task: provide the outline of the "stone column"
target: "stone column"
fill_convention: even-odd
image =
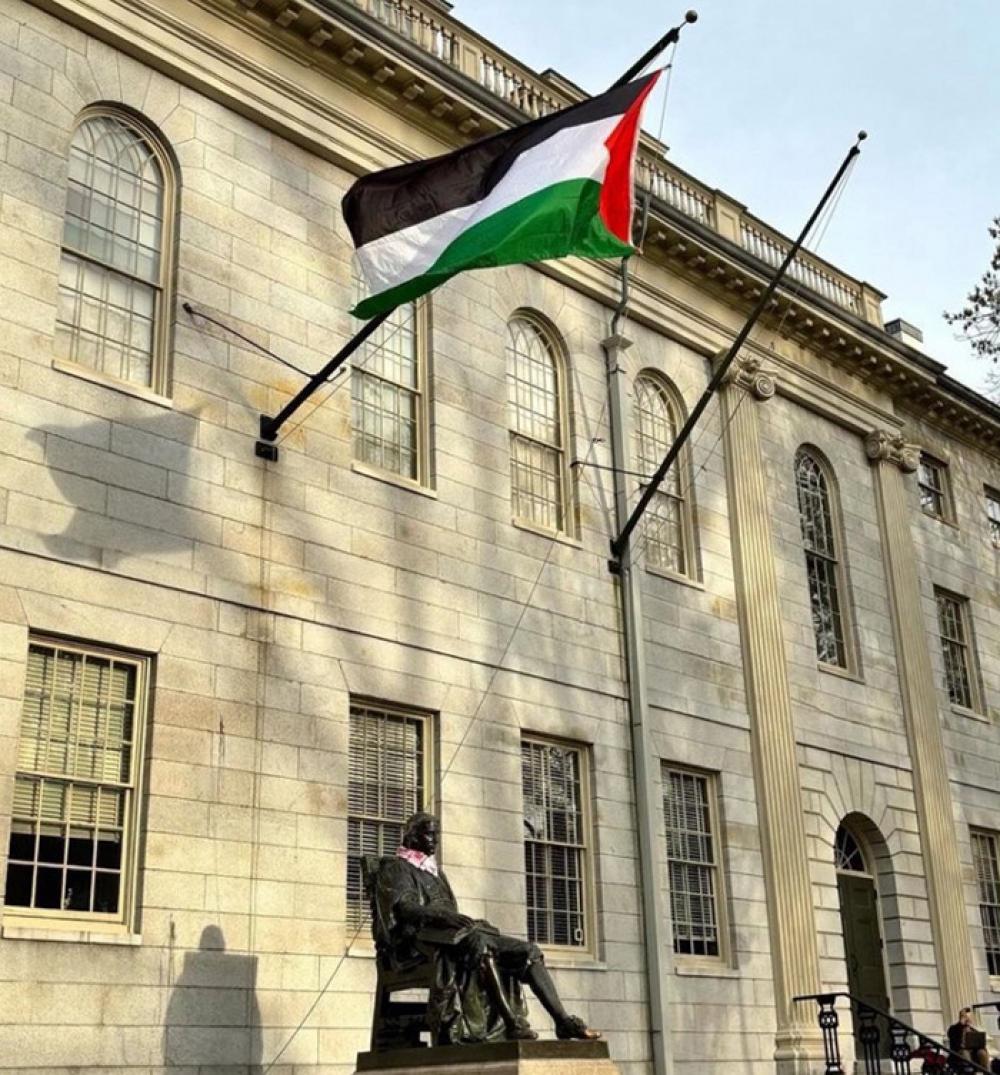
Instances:
[[[760,831],[771,948],[776,1014],[776,1059],[780,1073],[802,1073],[810,1069],[809,1061],[823,1056],[814,1003],[793,1004],[794,995],[818,993],[821,989],[816,931],[803,810],[770,520],[771,507],[762,458],[758,419],[758,402],[770,399],[776,390],[772,378],[761,371],[759,358],[740,355],[733,364],[721,396],[734,569]]]
[[[960,1007],[973,1002],[977,996],[963,886],[937,694],[933,677],[915,551],[909,521],[911,497],[902,475],[917,470],[920,449],[905,442],[901,434],[875,430],[865,440],[866,453],[872,463],[902,705],[912,767],[915,801],[937,963],[943,1017],[950,1024]]]

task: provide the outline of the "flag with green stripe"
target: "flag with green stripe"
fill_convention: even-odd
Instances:
[[[595,258],[623,256],[633,252],[631,227],[634,205],[634,166],[642,109],[660,73],[655,72],[561,111],[489,137],[442,156],[373,173],[355,182],[343,199],[343,210],[370,293],[352,312],[366,320],[427,293],[456,274],[469,269],[552,259],[575,255]]]

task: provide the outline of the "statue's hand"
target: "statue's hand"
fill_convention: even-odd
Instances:
[[[467,928],[475,924],[471,918],[456,911],[442,910],[438,912],[440,918],[441,924],[453,928]]]

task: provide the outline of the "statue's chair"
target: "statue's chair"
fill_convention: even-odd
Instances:
[[[402,964],[396,960],[384,940],[389,930],[381,921],[376,897],[378,874],[385,860],[377,856],[368,855],[361,858],[361,874],[372,917],[372,932],[375,943],[377,976],[370,1047],[374,1053],[393,1049],[419,1047],[424,1044],[420,1035],[427,1030],[427,1002],[394,1000],[393,993],[429,988],[434,984],[435,968],[433,957],[425,954]]]

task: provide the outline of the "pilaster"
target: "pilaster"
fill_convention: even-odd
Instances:
[[[922,605],[916,555],[909,523],[910,498],[903,475],[918,469],[919,447],[906,442],[900,434],[876,430],[865,439],[866,452],[873,468],[902,703],[913,773],[914,793],[938,971],[943,1016],[950,1022],[958,1009],[977,996],[972,957],[942,731]]]
[[[809,1062],[822,1054],[811,1005],[792,1003],[794,995],[816,993],[820,987],[819,963],[802,802],[770,519],[771,511],[761,452],[758,406],[776,393],[774,381],[754,356],[739,356],[730,371],[721,394],[731,527],[744,672],[751,723],[751,750],[754,769],[771,942],[777,1028],[775,1057],[779,1072],[808,1071]]]

